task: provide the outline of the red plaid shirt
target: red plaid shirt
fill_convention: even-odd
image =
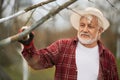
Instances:
[[[22,53],[25,58],[28,62],[28,63],[32,68],[37,69],[43,69],[51,67],[55,65],[56,69],[55,74],[55,80],[77,80],[77,70],[75,60],[75,52],[78,40],[79,39],[65,39],[63,40],[59,40],[55,42],[46,48],[38,50],[34,47],[33,43],[32,43],[28,46],[27,47],[25,46]],[[118,77],[118,75],[116,65],[115,59],[113,55],[109,50],[104,47],[100,41],[98,41],[99,51],[100,62],[99,67],[99,71],[98,80],[119,80]]]

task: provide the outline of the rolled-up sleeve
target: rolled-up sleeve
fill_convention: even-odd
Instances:
[[[60,48],[59,43],[60,41],[59,40],[53,43],[49,46],[45,48],[38,50],[37,50],[32,42],[29,46],[30,47],[24,47],[23,51],[22,52],[23,57],[25,58],[30,66],[35,69],[41,69],[48,68],[53,66],[57,63],[59,52],[60,54]]]

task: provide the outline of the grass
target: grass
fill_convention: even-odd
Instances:
[[[119,78],[120,78],[120,59],[117,59],[117,65]]]
[[[37,70],[37,71],[30,69],[32,70],[28,80],[54,80],[54,74],[55,68],[49,68],[51,69],[41,70]],[[120,77],[120,59],[117,59],[117,64],[119,79]]]
[[[55,68],[53,67],[54,68],[50,68],[42,70],[37,70],[29,69],[31,70],[29,75],[29,79],[27,80],[54,80],[54,74]]]
[[[41,70],[33,70],[33,69],[29,67],[29,75],[28,80],[54,80],[54,76],[55,68],[54,67],[52,68]],[[17,65],[14,66],[12,66],[10,67],[5,69],[5,70],[11,78],[13,80],[22,80],[22,76],[23,78],[22,73],[20,70],[18,70],[20,66],[21,67],[23,66]],[[117,59],[117,69],[118,67],[119,79],[120,77],[120,59]],[[19,67],[18,67],[18,66],[19,66]]]
[[[15,65],[8,67],[4,69],[6,73],[10,76],[11,80],[22,80],[22,72],[19,68],[20,64],[18,67],[18,65]]]

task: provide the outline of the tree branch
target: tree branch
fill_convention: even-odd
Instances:
[[[51,2],[55,1],[57,0],[47,0],[49,1],[42,2],[29,7],[14,14],[10,16],[0,19],[0,23],[1,23],[8,20],[16,17],[29,11],[40,6],[47,4]]]
[[[89,2],[94,3],[92,0],[88,0]]]
[[[35,12],[35,8],[33,12],[32,10],[32,12],[27,20],[24,24],[24,26],[27,25],[27,24],[30,20],[31,19],[34,12]]]
[[[106,0],[111,6],[112,7],[116,9],[118,9],[108,0]]]
[[[17,41],[21,39],[25,36],[29,34],[29,33],[40,25],[42,24],[50,18],[58,13],[62,10],[70,5],[76,1],[78,0],[71,0],[67,2],[57,8],[50,11],[47,15],[43,17],[35,23],[32,25],[31,26],[31,27],[21,33],[15,34],[17,35],[12,36],[0,41],[0,46],[2,46],[10,43],[13,42]]]

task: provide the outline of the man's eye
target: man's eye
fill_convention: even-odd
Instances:
[[[80,27],[84,27],[86,25],[82,24],[81,23]]]
[[[92,25],[88,25],[88,27],[92,29],[93,28],[94,28]]]

